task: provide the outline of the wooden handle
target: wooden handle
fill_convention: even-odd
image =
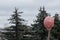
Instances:
[[[50,31],[48,31],[48,40],[50,40]]]

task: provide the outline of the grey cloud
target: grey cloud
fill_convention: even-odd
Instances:
[[[47,13],[49,13],[53,15],[56,13],[56,10],[58,14],[60,13],[60,0],[0,0],[0,19],[1,19],[1,23],[0,24],[2,27],[5,23],[9,22],[7,20],[13,12],[14,10],[14,7],[17,7],[19,9],[19,11],[23,11],[24,13],[22,14],[22,18],[24,18],[24,19],[28,20],[28,23],[30,25],[31,23],[33,23],[33,20],[35,20],[36,16],[39,12],[38,10],[39,10],[40,6],[45,6]],[[2,18],[4,18],[4,23]],[[1,18],[1,17],[3,17]],[[2,25],[1,24],[2,24]]]

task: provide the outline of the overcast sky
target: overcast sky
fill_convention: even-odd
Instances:
[[[14,7],[16,7],[20,10],[18,11],[23,11],[25,13],[22,14],[22,18],[25,18],[23,19],[28,20],[27,24],[29,25],[32,24],[36,17],[39,12],[39,10],[38,12],[39,8],[45,6],[45,10],[46,10],[48,14],[49,12],[52,16],[56,13],[58,13],[59,15],[60,11],[60,0],[0,0],[0,28],[4,28],[4,27],[8,26],[8,22],[7,18],[8,20],[10,16],[13,12],[14,11]]]

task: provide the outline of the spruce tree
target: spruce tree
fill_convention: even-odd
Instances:
[[[54,17],[54,22],[55,20],[54,25],[54,26],[51,33],[53,38],[52,40],[56,39],[60,40],[60,23],[59,14],[55,14]]]
[[[31,39],[36,40],[46,40],[47,38],[47,31],[45,27],[44,28],[44,23],[43,23],[46,16],[48,16],[48,13],[46,13],[44,6],[42,11],[41,7],[39,11],[40,12],[37,17],[37,20],[34,21],[34,24],[32,24],[33,28],[32,29],[34,32],[33,38]]]
[[[27,26],[23,24],[24,20],[25,19],[22,19],[20,14],[24,12],[18,12],[18,10],[19,9],[15,8],[14,14],[12,14],[11,18],[7,20],[11,21],[9,23],[13,24],[9,27],[5,28],[6,32],[2,33],[4,34],[6,39],[11,40],[22,40],[23,37],[26,29],[27,27]]]

